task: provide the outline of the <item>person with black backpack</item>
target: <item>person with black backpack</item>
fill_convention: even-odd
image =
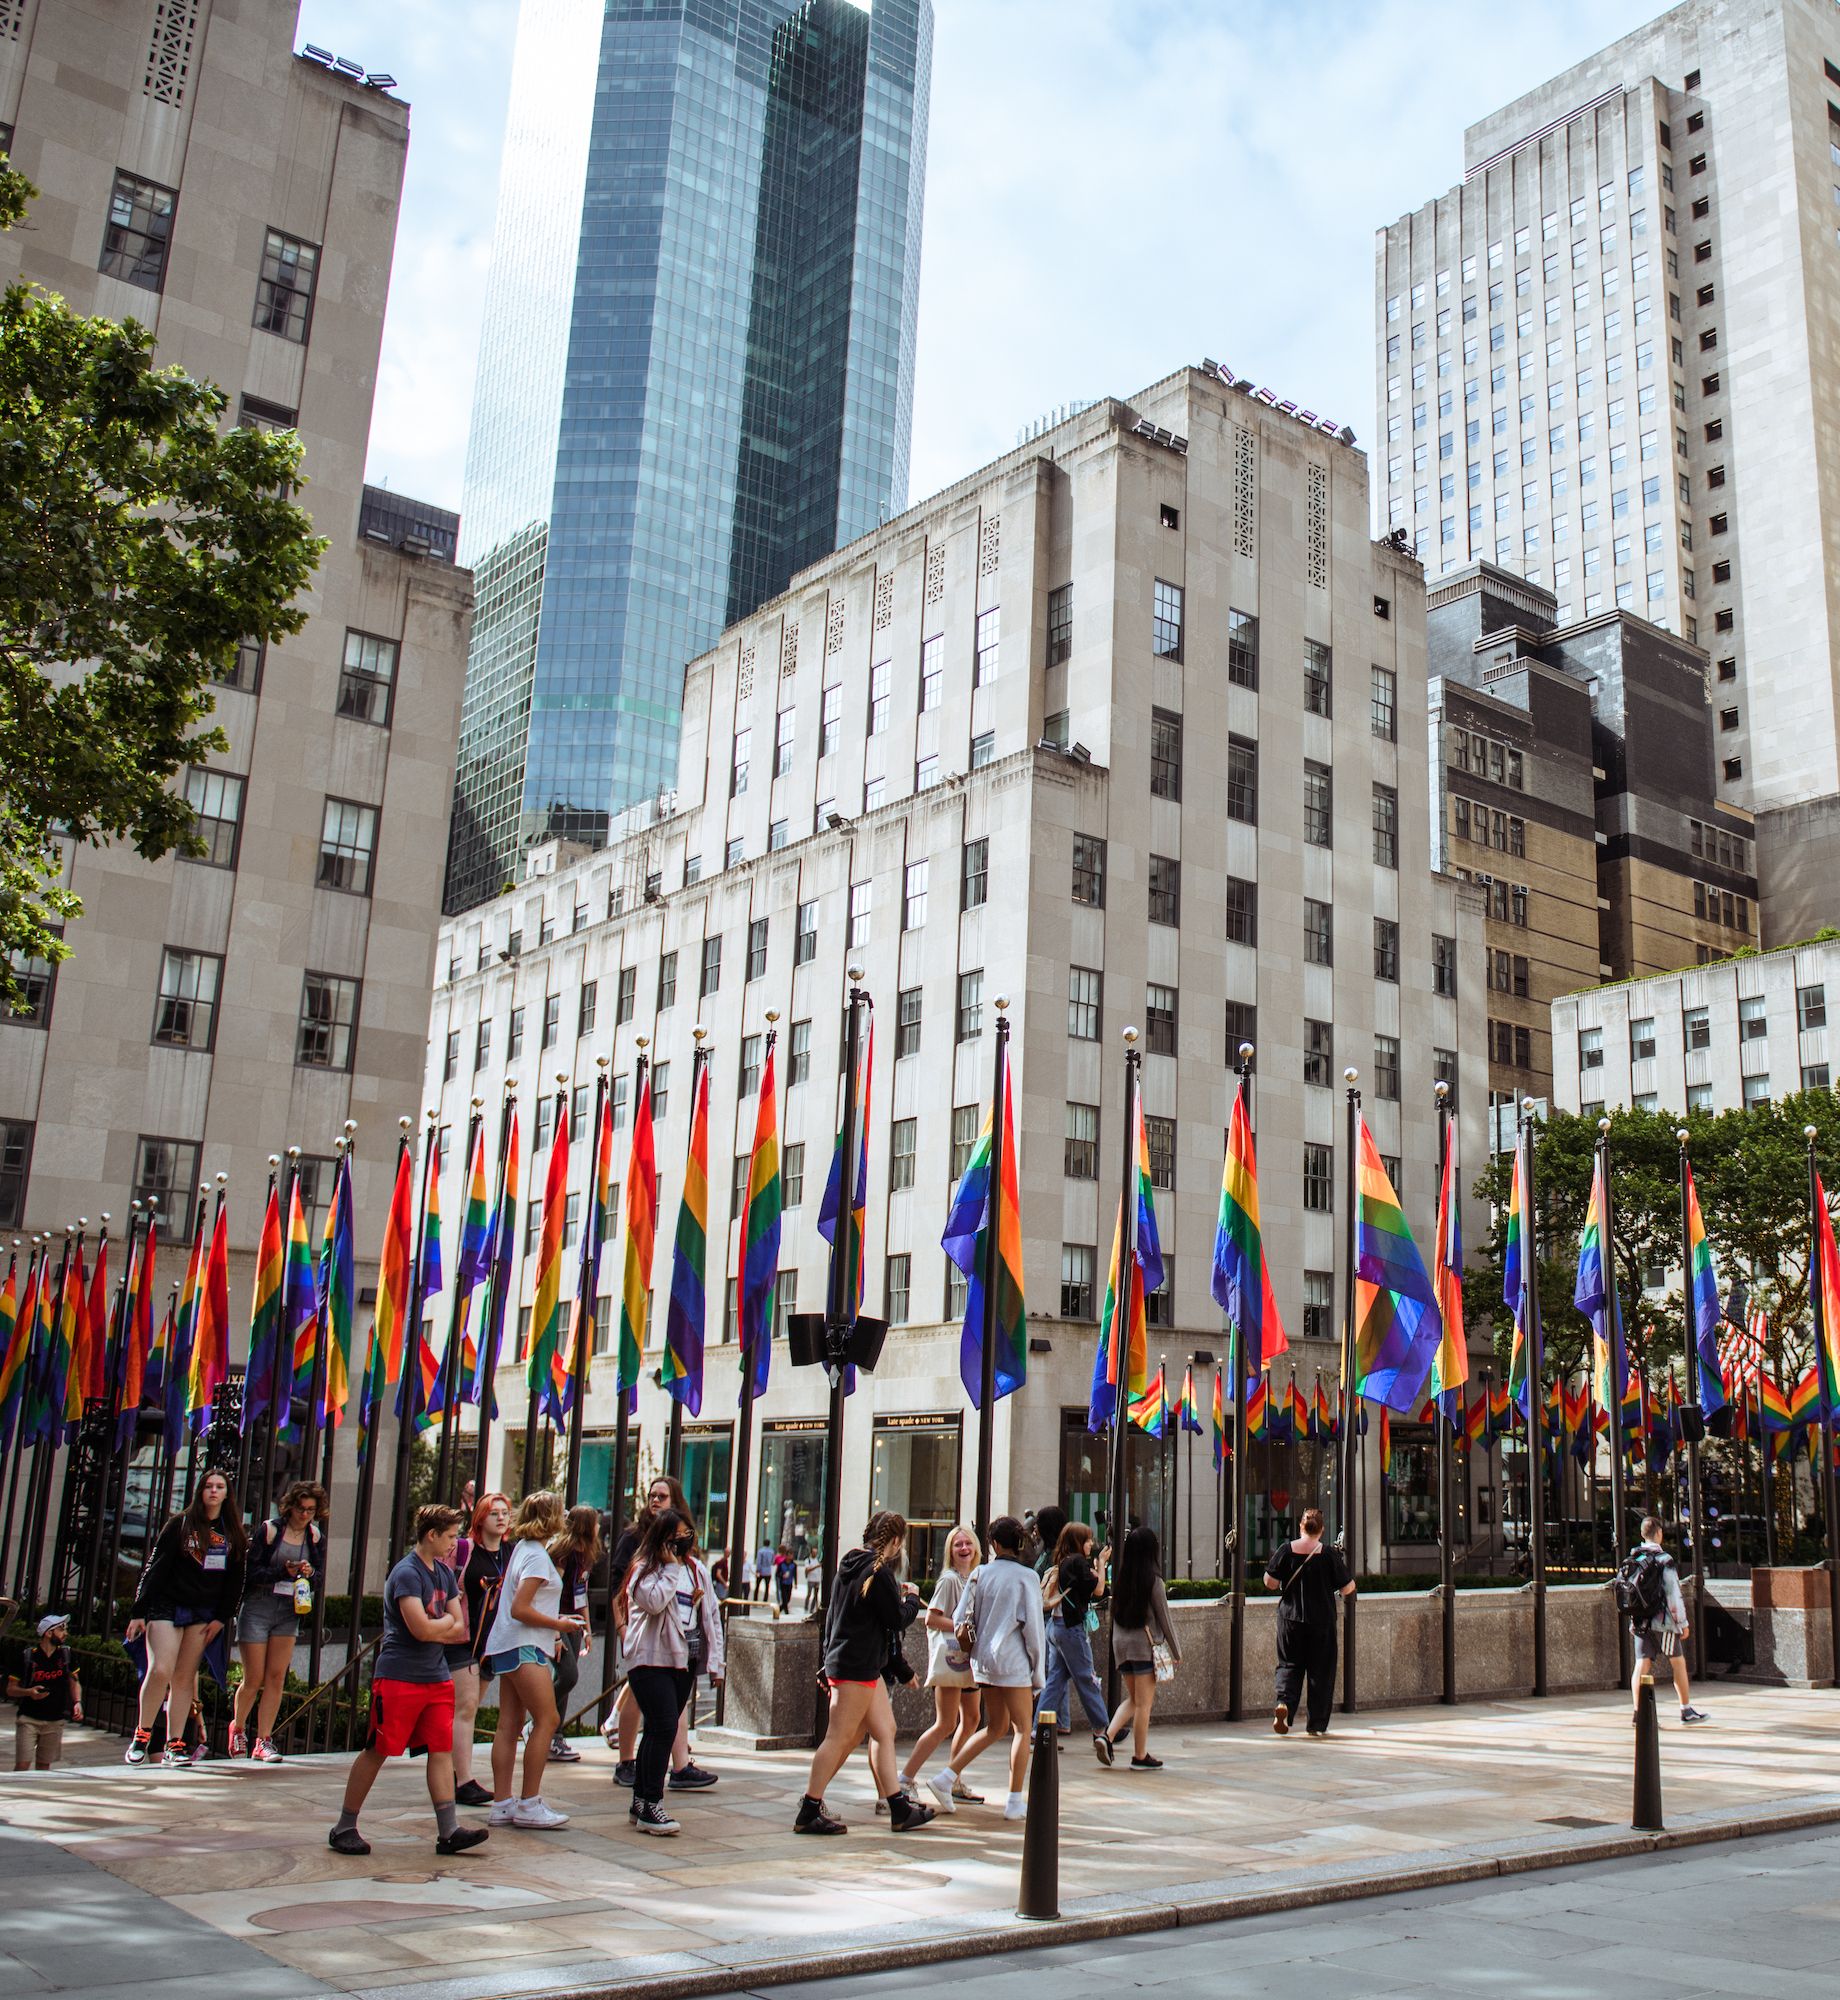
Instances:
[[[1639,1711],[1641,1685],[1657,1660],[1669,1665],[1680,1704],[1680,1720],[1687,1725],[1706,1722],[1709,1716],[1691,1703],[1685,1649],[1690,1626],[1675,1564],[1662,1545],[1664,1523],[1650,1515],[1641,1522],[1641,1542],[1621,1563],[1612,1585],[1620,1614],[1628,1618],[1634,1642],[1635,1663],[1632,1679],[1632,1702]]]

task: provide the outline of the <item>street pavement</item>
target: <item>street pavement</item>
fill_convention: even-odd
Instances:
[[[1000,1818],[1003,1778],[994,1754],[970,1774],[993,1801],[897,1839],[875,1817],[861,1757],[831,1786],[830,1803],[852,1826],[846,1839],[802,1840],[790,1828],[807,1761],[801,1752],[758,1753],[701,1731],[698,1755],[722,1774],[713,1792],[671,1798],[685,1830],[673,1841],[638,1836],[598,1741],[576,1766],[551,1766],[545,1796],[573,1817],[559,1833],[499,1829],[468,1856],[438,1858],[420,1764],[388,1766],[363,1817],[373,1855],[348,1861],[325,1846],[348,1760],[332,1757],[166,1771],[111,1763],[0,1777],[0,1877],[21,1891],[0,1896],[0,1996],[60,1993],[157,2000],[203,1978],[253,2000],[325,1993],[393,2000],[486,2000],[614,1994],[672,2000],[848,1971],[853,1987],[890,1966],[927,1965],[929,1979],[971,1986],[1026,1962],[964,1955],[1015,1952],[1042,1934],[1014,1917],[1023,1828]],[[1232,1938],[1302,1900],[1323,1905],[1293,1926],[1358,1924],[1379,1906],[1340,1900],[1483,1877],[1482,1890],[1512,1898],[1531,1878],[1503,1879],[1559,1858],[1581,1864],[1562,1880],[1583,1883],[1631,1846],[1632,1741],[1626,1697],[1610,1694],[1356,1714],[1324,1741],[1273,1737],[1267,1724],[1177,1723],[1154,1731],[1161,1773],[1099,1768],[1082,1731],[1059,1757],[1061,1927],[1080,1966],[1187,1948],[1212,1919],[1233,1915]],[[1703,1694],[1712,1722],[1686,1730],[1663,1708],[1663,1770],[1669,1831],[1686,1838],[1840,1820],[1840,1701],[1832,1691],[1746,1688],[1721,1681]],[[1642,1879],[1670,1883],[1702,1853],[1683,1848]],[[1312,2000],[1357,1990],[1339,1965],[1311,1987]],[[1710,1949],[1723,1913],[1703,1909],[1692,1948]],[[1528,1977],[1555,1977],[1560,1957],[1523,1952]],[[1647,1974],[1631,1970],[1619,1991],[1640,2000]],[[1655,1989],[1698,1992],[1672,1968]]]

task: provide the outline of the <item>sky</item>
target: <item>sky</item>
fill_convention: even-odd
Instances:
[[[1353,428],[1367,447],[1373,426],[1373,233],[1459,181],[1464,127],[1653,16],[1659,0],[1536,0],[1512,9],[1466,0],[937,0],[909,501],[921,500],[1012,447],[1025,424],[1066,401],[1129,394],[1208,355]],[[369,459],[369,477],[433,502],[458,508],[518,0],[302,0],[299,38],[394,75],[412,108],[410,153]]]

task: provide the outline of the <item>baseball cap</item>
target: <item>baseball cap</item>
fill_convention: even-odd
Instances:
[[[55,1630],[66,1628],[69,1622],[68,1616],[64,1614],[47,1614],[38,1621],[37,1633],[40,1638]]]

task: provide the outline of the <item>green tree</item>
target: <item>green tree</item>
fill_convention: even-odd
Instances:
[[[129,842],[144,858],[202,851],[178,776],[229,746],[211,722],[214,683],[233,667],[239,641],[297,633],[306,617],[294,602],[325,546],[294,499],[302,452],[297,436],[219,427],[227,402],[220,389],[153,363],[153,334],[137,323],[82,316],[34,285],[14,283],[0,297],[0,869],[0,1007],[20,1004],[10,956],[67,957],[61,926],[81,914],[81,902],[65,885],[65,844]],[[0,162],[0,230],[19,227],[35,188]]]

